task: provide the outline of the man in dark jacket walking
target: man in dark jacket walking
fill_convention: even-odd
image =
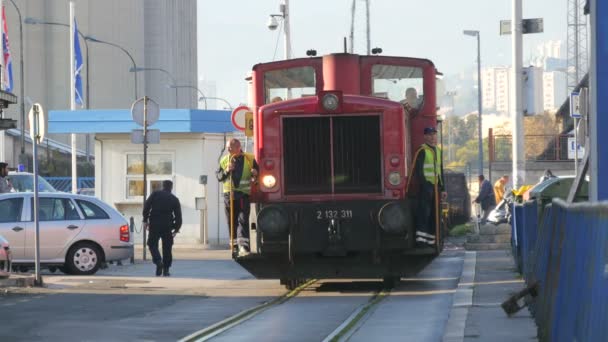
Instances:
[[[172,252],[173,240],[181,227],[182,223],[181,206],[178,198],[171,193],[173,184],[170,180],[166,180],[162,182],[162,190],[153,192],[148,198],[145,203],[143,213],[143,219],[145,228],[149,230],[149,234],[147,243],[155,265],[156,265],[156,276],[170,276],[169,270],[172,263]],[[158,244],[160,239],[162,239],[162,259],[159,251]]]
[[[495,198],[492,186],[490,182],[486,179],[485,179],[484,175],[479,175],[478,179],[479,181],[479,194],[473,202],[480,204],[483,213],[481,221],[482,224],[486,223],[488,216],[490,212],[496,205]]]

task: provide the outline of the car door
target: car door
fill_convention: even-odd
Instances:
[[[24,252],[26,237],[26,222],[22,221],[23,215],[23,211],[24,197],[12,197],[0,200],[0,234],[9,242],[14,261],[19,261],[24,259]]]
[[[69,246],[74,239],[84,227],[85,222],[81,217],[74,203],[70,198],[62,197],[45,196],[39,198],[39,208],[40,246],[40,255],[41,261],[63,260]],[[32,210],[32,220],[28,226],[26,241],[27,243],[25,252],[27,258],[34,259],[34,248],[35,224],[33,221],[33,208]]]

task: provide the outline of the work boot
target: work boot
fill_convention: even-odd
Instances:
[[[164,277],[168,277],[170,276],[169,267],[164,267],[163,271],[163,275]]]
[[[161,276],[163,273],[163,264],[162,262],[158,262],[156,265],[156,276]]]
[[[238,257],[244,257],[250,254],[250,253],[247,247],[243,246],[239,246],[238,251]]]

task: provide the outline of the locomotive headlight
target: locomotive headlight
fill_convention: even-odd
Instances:
[[[263,186],[269,189],[273,188],[276,184],[276,179],[274,176],[270,175],[266,175],[262,178],[262,182]]]
[[[289,225],[289,219],[287,214],[282,208],[275,206],[269,206],[263,208],[259,213],[257,218],[258,224],[259,229],[265,234],[274,235],[278,235],[286,233],[288,229]]]
[[[396,186],[400,184],[401,182],[401,176],[399,172],[391,172],[389,175],[388,179],[390,184],[394,186]]]
[[[334,111],[338,108],[339,104],[339,97],[334,94],[328,93],[323,96],[322,101],[323,108],[328,111]]]
[[[395,234],[401,234],[405,232],[408,225],[411,220],[409,216],[409,212],[406,207],[397,202],[389,202],[383,206],[380,210],[378,214],[378,222],[380,226],[386,233]]]

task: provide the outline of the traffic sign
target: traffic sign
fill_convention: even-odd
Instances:
[[[254,126],[253,121],[253,112],[249,112],[246,112],[246,124],[245,135],[248,137],[252,137],[253,135],[253,130]]]
[[[530,19],[522,19],[522,34],[541,33],[544,31],[544,23],[543,18],[534,18]],[[500,20],[500,35],[507,35],[511,34],[511,20]]]
[[[579,158],[577,159],[582,159],[585,153],[585,148],[581,144],[577,144],[575,138],[573,137],[569,137],[568,140],[568,159],[575,159],[575,155]],[[578,148],[578,151],[575,150]]]
[[[158,121],[160,113],[159,105],[154,101],[148,97],[137,99],[132,105],[131,111],[133,120],[140,126],[144,126],[144,105],[145,99],[147,99],[147,103],[146,107],[147,111],[147,124],[148,126],[152,125]]]
[[[28,115],[28,119],[30,128],[30,136],[32,140],[38,143],[42,142],[47,131],[48,119],[41,105],[35,102],[30,110]]]
[[[240,131],[245,131],[246,129],[246,113],[248,112],[252,112],[250,108],[246,106],[240,106],[236,108],[235,108],[232,113],[231,118],[232,123],[235,128]]]
[[[572,92],[570,95],[570,116],[573,118],[581,118],[581,108],[580,93],[578,92]]]

